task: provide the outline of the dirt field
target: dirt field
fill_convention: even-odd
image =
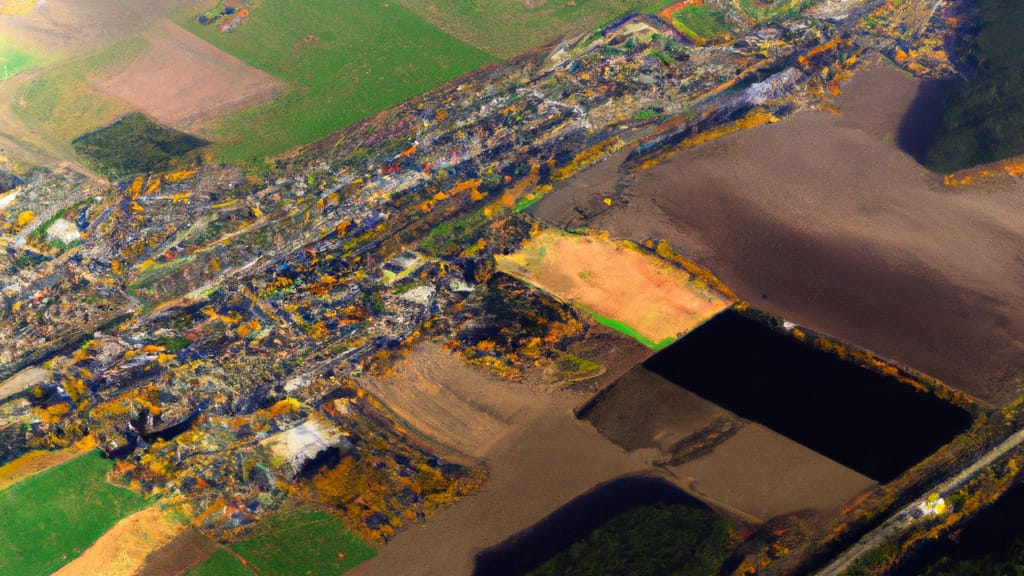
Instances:
[[[747,423],[733,436],[718,446],[710,454],[670,468],[682,485],[709,502],[721,502],[762,519],[799,511],[837,512],[840,507],[876,485],[874,481],[819,454],[759,424]]]
[[[411,429],[435,445],[475,459],[482,458],[489,450],[531,406],[541,402],[540,394],[525,387],[495,380],[483,369],[466,364],[459,357],[433,342],[423,342],[412,349],[396,374],[386,378],[368,377],[360,380],[361,385],[388,405]]]
[[[77,56],[116,41],[135,35],[166,16],[184,8],[203,4],[204,0],[109,0],[84,2],[80,0],[47,0],[37,2],[37,8],[28,14],[13,16],[0,16],[0,33],[23,47],[46,52]]]
[[[681,153],[636,178],[610,210],[599,201],[613,192],[613,182],[584,173],[540,202],[533,211],[545,221],[609,230],[613,236],[632,239],[665,238],[680,252],[712,270],[741,297],[790,320],[855,343],[933,375],[984,400],[999,404],[1015,397],[1024,380],[1024,194],[1019,186],[984,191],[943,187],[941,177],[930,173],[893,145],[901,118],[915,96],[918,83],[894,68],[880,65],[858,72],[835,103],[842,113],[802,112],[779,123],[731,135]],[[591,216],[579,217],[576,207]]]
[[[94,80],[94,85],[97,89],[127,103],[163,123],[185,131],[193,130],[205,121],[243,108],[270,100],[285,87],[284,82],[220,50],[167,20],[159,22],[143,34],[149,47],[125,69],[112,77]]]
[[[149,554],[145,559],[145,564],[137,571],[137,576],[181,576],[186,573],[192,568],[202,563],[215,553],[219,548],[217,544],[194,528],[190,527],[182,531],[174,538],[158,549]]]
[[[651,448],[669,453],[678,442],[696,433],[716,420],[726,415],[727,411],[705,400],[641,366],[636,366],[622,377],[594,406],[586,416],[606,437],[629,450]]]
[[[525,384],[502,382],[485,371],[465,365],[437,344],[420,342],[390,380],[373,381],[374,393],[431,442],[456,447],[482,459],[491,474],[483,489],[433,517],[429,522],[400,531],[375,557],[351,572],[359,576],[406,574],[429,575],[472,574],[476,554],[524,530],[598,484],[630,474],[666,474],[652,466],[653,460],[679,441],[727,412],[667,382],[655,383],[631,370],[622,380],[630,383],[596,408],[602,428],[616,428],[619,441],[631,450],[611,442],[589,421],[576,419],[572,410],[590,397],[590,391],[545,391]],[[750,518],[813,508],[830,513],[872,482],[791,441],[759,429],[757,433],[730,437],[717,450],[683,464],[668,480],[706,495],[722,508]],[[618,377],[650,352],[620,334],[600,331],[574,352],[610,367],[598,386]],[[801,490],[818,489],[816,497],[801,500]]]
[[[733,432],[708,443],[714,449],[701,451],[679,464],[668,466],[678,484],[709,502],[763,520],[782,514],[810,510],[829,513],[875,485],[874,481],[759,424],[745,420],[638,365],[620,379],[585,416],[601,433],[620,446],[646,455],[649,460],[666,459],[696,436],[702,436],[716,421],[729,420]]]
[[[45,383],[51,376],[51,371],[41,368],[33,367],[21,371],[0,383],[0,401],[12,396],[18,394],[35,385]]]
[[[121,520],[103,535],[77,558],[54,573],[54,576],[72,576],[86,574],[98,576],[130,576],[135,574],[143,564],[149,554],[169,542],[185,528],[181,525],[170,521],[158,507],[152,507],[133,514]]]
[[[655,258],[611,241],[597,237],[571,235],[549,230],[527,242],[518,253],[496,257],[498,269],[521,279],[563,299],[593,311],[599,316],[623,323],[651,343],[659,344],[673,341],[728,306],[731,302],[709,290],[697,290],[687,273]]]

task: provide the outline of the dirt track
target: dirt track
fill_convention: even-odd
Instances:
[[[842,113],[802,112],[776,124],[731,135],[679,154],[637,177],[611,209],[604,209],[599,200],[613,192],[608,175],[584,173],[539,203],[533,211],[545,221],[609,230],[613,236],[641,240],[652,237],[667,239],[676,249],[712,270],[741,297],[788,319],[850,341],[934,375],[982,399],[999,404],[1014,398],[1024,382],[1024,187],[983,191],[948,188],[894,145],[900,120],[916,94],[917,82],[889,66],[876,65],[857,74],[835,103]]]

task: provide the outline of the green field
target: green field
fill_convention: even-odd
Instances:
[[[257,574],[321,576],[336,576],[373,557],[376,552],[353,534],[337,519],[323,512],[303,508],[272,515],[257,525],[255,533],[241,542],[231,545],[231,551],[245,559]],[[241,575],[250,574],[229,551],[220,551],[203,564],[190,571],[188,576]]]
[[[14,76],[23,71],[30,69],[42,63],[42,58],[27,51],[22,50],[11,43],[0,39],[0,82],[4,81]]]
[[[26,122],[36,127],[56,141],[68,144],[76,137],[111,123],[120,116],[131,111],[128,105],[94,90],[88,81],[91,76],[104,76],[114,74],[125,66],[147,46],[146,41],[139,37],[117,43],[99,53],[67,62],[48,70],[34,78],[19,89],[16,101],[9,104],[12,111]]]
[[[638,507],[621,514],[595,530],[585,539],[564,550],[532,572],[529,576],[617,576],[627,574],[633,576],[652,576],[666,574],[678,576],[705,576],[718,573],[732,550],[728,524],[711,511],[698,509],[683,505]]]
[[[33,576],[50,573],[75,558],[120,519],[145,507],[146,501],[142,496],[107,483],[105,477],[112,467],[111,462],[103,458],[99,451],[93,451],[52,469],[42,472],[0,492],[0,574],[7,576]]]
[[[359,0],[347,3],[344,10],[328,0],[281,0],[255,4],[249,19],[232,33],[220,33],[213,27],[199,25],[193,13],[178,16],[178,21],[188,30],[241,59],[288,82],[291,88],[275,101],[226,117],[208,135],[219,144],[214,148],[223,161],[251,164],[260,163],[264,158],[325,137],[347,125],[427,91],[452,78],[493,61],[489,55],[438,30],[401,5],[377,0]]]
[[[531,8],[526,0],[398,0],[426,20],[453,35],[499,58],[509,58],[561,37],[590,31],[621,16],[635,12],[654,12],[671,3],[671,0],[576,0],[576,6],[569,6],[565,0],[533,2],[536,6]]]
[[[727,36],[731,31],[729,24],[722,13],[703,5],[688,5],[673,14],[674,23],[679,30],[696,41],[710,41]]]
[[[762,23],[795,17],[805,9],[818,3],[821,0],[780,0],[773,2],[764,2],[760,0],[738,0],[739,7],[743,13],[758,23]]]
[[[253,573],[242,565],[240,561],[232,554],[225,550],[221,549],[216,552],[207,560],[198,566],[187,572],[187,576],[252,576]]]

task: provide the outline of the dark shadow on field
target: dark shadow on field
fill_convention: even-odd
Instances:
[[[662,504],[681,504],[707,510],[707,506],[663,479],[645,476],[634,476],[608,481],[577,497],[531,527],[478,554],[473,572],[473,576],[517,576],[535,569],[564,549],[581,540],[613,518],[633,508]]]
[[[962,82],[957,79],[942,79],[940,80],[927,80],[920,83],[916,95],[901,119],[896,138],[896,143],[899,148],[911,156],[919,163],[929,167],[928,155],[940,132],[949,100]]]
[[[779,325],[778,319],[761,313],[730,310],[720,314],[644,363],[646,369],[744,418],[758,422],[795,441],[881,483],[888,482],[966,429],[971,421],[970,413],[897,380],[803,343]]]

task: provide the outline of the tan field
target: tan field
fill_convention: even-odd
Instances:
[[[130,576],[137,573],[150,553],[174,539],[185,527],[169,520],[164,512],[155,506],[138,512],[121,520],[105,533],[78,557],[53,574],[56,576],[71,576],[87,574],[95,576]]]
[[[663,238],[682,254],[709,268],[740,296],[756,306],[915,367],[987,401],[1000,404],[1016,397],[1024,381],[1024,198],[1020,186],[1002,185],[990,189],[946,188],[941,175],[932,174],[895,146],[902,118],[918,91],[918,81],[889,66],[880,63],[857,73],[834,103],[840,112],[800,112],[782,122],[730,135],[682,152],[635,178],[610,209],[600,199],[613,193],[614,179],[581,175],[540,202],[534,210],[542,219],[561,224],[609,230],[613,236],[632,239]],[[592,216],[579,218],[575,207]]]
[[[657,344],[673,341],[732,304],[729,300],[694,282],[689,274],[651,255],[601,237],[569,235],[554,231],[545,231],[528,241],[518,253],[496,257],[499,270],[521,279],[559,298],[592,311],[597,315],[625,325],[650,342]]]
[[[162,20],[142,34],[148,44],[146,50],[122,71],[110,77],[96,79],[92,84],[100,91],[127,103],[162,123],[184,130],[193,130],[206,120],[270,100],[285,88],[284,82],[218,49],[168,20]]]
[[[37,0],[35,9],[29,13],[0,17],[0,34],[29,49],[74,56],[91,51],[138,34],[153,24],[176,11],[205,4],[205,0],[105,0],[101,2],[74,0]]]
[[[83,452],[73,448],[60,450],[52,451],[36,450],[28,452],[16,459],[0,467],[0,491],[5,489],[40,472],[64,463]]]

